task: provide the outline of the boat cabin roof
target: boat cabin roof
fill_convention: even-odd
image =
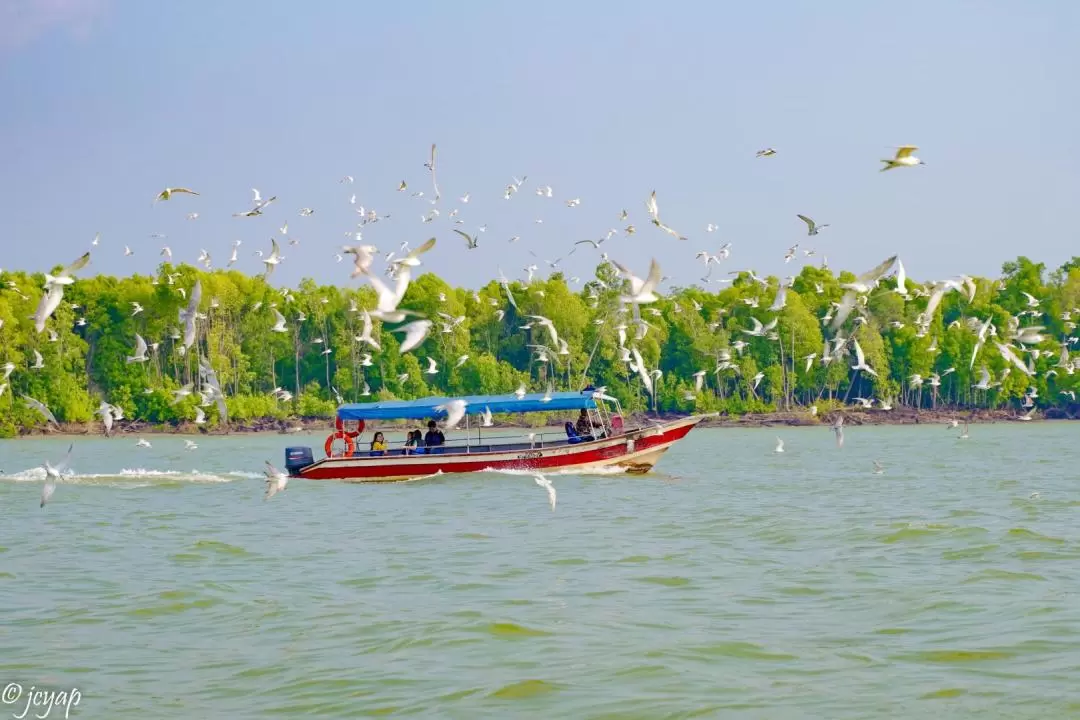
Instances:
[[[580,392],[554,392],[549,395],[541,393],[526,394],[519,399],[515,394],[466,396],[458,398],[431,397],[408,401],[395,400],[341,405],[337,413],[339,420],[375,420],[440,418],[447,414],[441,407],[454,400],[464,400],[467,404],[467,413],[476,414],[487,410],[494,414],[512,413],[551,412],[597,408],[592,389]]]

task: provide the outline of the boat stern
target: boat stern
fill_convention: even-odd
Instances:
[[[314,464],[313,450],[309,447],[290,447],[285,449],[285,467],[290,477],[300,477],[303,469]]]

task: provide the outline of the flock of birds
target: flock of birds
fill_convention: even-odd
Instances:
[[[368,227],[391,217],[357,205],[355,193],[350,200],[360,218],[357,228],[346,234],[355,242],[342,246],[335,259],[352,258],[351,278],[365,278],[378,297],[373,309],[350,308],[362,316],[362,331],[354,340],[373,353],[382,351],[373,320],[396,326],[390,331],[402,335],[399,352],[408,353],[421,346],[438,321],[444,332],[453,332],[466,318],[442,313],[437,321],[401,305],[414,273],[437,243],[435,236],[413,249],[408,242],[383,256],[375,245],[360,243]],[[826,366],[854,355],[851,370],[877,377],[877,372],[868,362],[857,336],[869,295],[888,276],[896,277],[893,291],[905,300],[924,297],[928,304],[916,321],[920,338],[927,334],[936,309],[947,292],[962,292],[972,301],[977,290],[973,277],[961,276],[923,286],[909,283],[902,261],[895,254],[849,283],[842,284],[843,296],[822,319],[830,334],[821,351],[802,358],[808,372],[816,361]],[[624,283],[618,313],[625,316],[615,327],[622,361],[651,397],[663,372],[647,366],[635,343],[643,339],[651,326],[642,316],[643,308],[660,300],[659,286],[665,279],[655,258],[644,276],[601,253],[601,262],[610,265]],[[1020,327],[1017,321],[1001,336],[990,320],[968,319],[978,325],[978,343],[970,361],[973,368],[982,347],[991,341],[1012,369],[1034,376],[1030,358],[1024,363],[1019,354],[1046,339],[1041,326]],[[92,253],[87,252],[55,275],[45,275],[44,291],[32,320],[38,333],[43,332],[77,273],[88,265]],[[228,422],[225,395],[207,358],[198,356],[199,390],[192,382],[172,392],[174,404],[196,392],[202,397],[194,423],[205,424],[204,408],[216,403],[222,423]],[[196,344],[199,323],[203,320],[201,283],[197,278],[191,288],[176,288],[187,302],[178,314],[179,328],[173,332],[176,352],[183,356]],[[767,311],[774,315],[766,321],[751,316],[751,326],[740,330],[745,337],[730,344],[739,355],[751,337],[779,341],[777,326],[793,276],[781,282]],[[544,328],[550,342],[528,345],[541,362],[570,352],[553,321],[540,315],[527,315],[523,329]],[[437,178],[437,149],[433,143],[426,167],[431,183],[430,209],[420,218],[426,225],[439,217],[441,194]],[[651,225],[681,242],[688,238],[662,217],[656,191],[644,203]],[[898,148],[893,158],[883,159],[882,171],[926,165],[914,154],[918,147],[908,145]],[[286,259],[276,238],[271,238],[269,252],[255,251],[267,280]],[[714,252],[702,251],[695,256],[707,266],[703,283],[733,281],[711,279],[712,269],[731,256],[731,242]],[[277,199],[254,189],[251,206],[233,215],[242,218],[262,217]],[[145,363],[162,345],[137,335],[127,363]],[[273,332],[287,333],[290,322],[304,322],[303,313],[288,319],[278,303],[269,303]],[[444,407],[444,429],[453,429],[469,410],[464,400],[454,400]],[[286,487],[288,477],[266,462],[267,499]],[[154,204],[175,201],[178,196],[199,197],[197,190],[169,186],[156,195]],[[104,401],[98,410],[108,435],[114,422],[123,418],[123,409]],[[69,458],[55,468],[46,464],[47,475],[42,507],[51,496]],[[567,257],[586,245],[597,251],[619,231],[612,229],[602,239],[577,241],[568,249]],[[57,420],[45,404],[24,395],[22,400],[54,426]],[[500,270],[498,282],[509,306],[518,307],[511,281]],[[719,353],[713,373],[738,369],[729,350]],[[473,235],[454,227],[468,251],[478,247],[485,225]],[[508,201],[524,189],[527,176],[505,185],[502,196]],[[830,226],[798,213],[811,238]],[[1058,368],[1070,374],[1076,369],[1065,344]],[[984,365],[977,388],[985,390],[1000,384],[991,378]],[[855,398],[865,408],[877,401],[883,410],[892,407],[889,399]],[[537,474],[536,482],[547,489],[553,509],[556,493],[549,480]],[[15,368],[10,363],[2,368],[0,395],[7,389],[7,380]],[[241,241],[233,241],[227,268],[238,262]],[[211,254],[203,249],[196,261],[207,269],[213,268]],[[701,392],[708,368],[693,374],[696,392]],[[769,283],[751,271],[729,273],[734,276],[744,274],[764,288]],[[385,283],[374,270],[374,262],[381,257],[385,260]],[[541,197],[554,197],[550,185],[537,185],[534,192]],[[843,444],[842,416],[833,426],[838,446]],[[798,242],[784,254],[785,264],[799,256]],[[845,336],[843,326],[854,313],[856,331]],[[525,268],[527,286],[539,267],[534,263]],[[769,147],[756,153],[759,158],[774,157],[778,150]],[[292,399],[289,392],[277,387],[272,393],[280,400]],[[461,225],[458,207],[447,212],[454,225]],[[426,374],[438,373],[437,363],[429,357]],[[165,245],[160,255],[171,262],[173,249]],[[278,229],[282,238],[290,237],[287,220]],[[1038,315],[1038,300],[1029,296],[1033,316]],[[298,216],[310,217],[316,210],[304,206]],[[139,303],[132,303],[133,316],[146,311]],[[760,373],[750,380],[755,390],[765,375]],[[282,288],[282,303],[291,302],[290,290]],[[566,199],[566,207],[578,207],[581,198]],[[638,232],[632,223],[622,230],[628,236]],[[802,249],[804,259],[816,255],[816,250]],[[469,192],[457,198],[462,205],[469,203]],[[407,192],[409,186],[403,179],[396,191]],[[100,246],[101,234],[94,237],[91,250]],[[618,218],[627,223],[630,214],[624,209]],[[545,262],[554,270],[563,258]],[[180,275],[167,275],[165,281],[172,285]],[[371,365],[371,353],[365,353],[362,365]],[[350,185],[354,178],[345,175],[339,182]],[[458,367],[469,360],[467,354],[457,360]],[[413,191],[413,197],[424,199],[424,191]],[[935,374],[928,381],[939,384],[941,378]],[[487,298],[493,306],[502,305],[498,299]],[[199,215],[192,211],[186,216],[194,221]],[[777,452],[783,452],[783,442],[778,439]],[[35,367],[41,367],[41,355],[37,354]],[[135,253],[126,245],[125,257]],[[371,394],[365,382],[363,395]],[[718,229],[710,223],[707,233]],[[506,311],[497,309],[500,320]],[[137,445],[150,447],[144,439]],[[327,345],[322,354],[333,352]]]

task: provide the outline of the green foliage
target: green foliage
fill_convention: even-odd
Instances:
[[[61,422],[89,422],[103,401],[121,407],[128,419],[181,425],[194,419],[202,386],[197,364],[204,357],[216,372],[233,421],[332,416],[338,401],[509,393],[523,383],[532,391],[602,386],[629,411],[747,413],[818,405],[822,410],[859,397],[915,406],[1016,407],[1031,394],[1037,407],[1074,406],[1080,378],[1060,352],[1072,349],[1080,300],[1080,257],[1053,271],[1024,257],[1004,264],[1001,280],[977,279],[974,300],[964,290],[945,293],[933,317],[923,317],[931,288],[908,280],[909,297],[901,296],[890,278],[860,301],[841,333],[858,341],[877,377],[852,370],[852,341],[828,364],[821,362],[834,335],[825,328],[853,275],[807,265],[790,281],[783,310],[770,311],[781,286],[776,278],[760,280],[744,272],[718,293],[695,287],[669,289],[658,302],[639,308],[645,333],[618,300],[628,286],[607,263],[598,266],[595,277],[576,290],[560,275],[509,284],[518,308],[508,302],[507,289],[494,282],[476,290],[455,289],[430,272],[415,277],[401,305],[432,320],[432,332],[416,350],[402,356],[396,326],[373,322],[381,352],[355,341],[364,321],[360,309],[375,306],[371,287],[335,288],[304,280],[295,291],[276,290],[260,278],[231,271],[202,272],[191,267],[163,264],[154,276],[80,278],[65,289],[64,300],[40,335],[30,321],[42,292],[43,275],[0,271],[0,362],[15,366],[0,397],[0,437],[43,425],[43,419],[20,400],[23,394],[45,402]],[[1036,373],[1030,376],[1005,362],[994,343],[1010,341],[1016,326],[1044,325],[1046,340],[1017,353]],[[197,278],[204,288],[196,347],[181,353],[178,314]],[[635,346],[655,378],[655,397],[650,396],[624,356]],[[138,334],[152,345],[147,363],[129,362]],[[994,328],[974,359],[979,327],[989,318]],[[209,428],[219,423],[215,404],[203,403]],[[991,390],[975,389],[984,366],[993,379]],[[273,332],[275,308],[286,317],[286,332]],[[534,316],[549,318],[558,330],[558,343]],[[174,392],[190,383],[195,393],[174,401]],[[774,323],[764,334],[750,334],[755,322]],[[34,369],[35,353],[41,353],[43,368]]]

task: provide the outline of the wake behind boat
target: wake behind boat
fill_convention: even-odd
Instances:
[[[432,429],[435,420],[446,418],[455,398],[432,397],[411,401],[390,401],[343,405],[337,410],[336,430],[327,439],[324,449],[327,457],[316,461],[311,447],[286,448],[286,468],[292,477],[316,480],[336,480],[348,482],[394,482],[441,474],[502,470],[571,471],[615,466],[630,474],[646,474],[675,442],[681,439],[704,418],[700,415],[638,427],[626,427],[618,400],[588,388],[581,392],[514,395],[470,396],[456,399],[465,403],[465,436],[442,444],[436,431],[431,443],[391,442],[360,439],[369,420],[426,420]],[[579,411],[577,422],[566,421],[563,430],[503,436],[474,421],[479,415],[568,412]]]

